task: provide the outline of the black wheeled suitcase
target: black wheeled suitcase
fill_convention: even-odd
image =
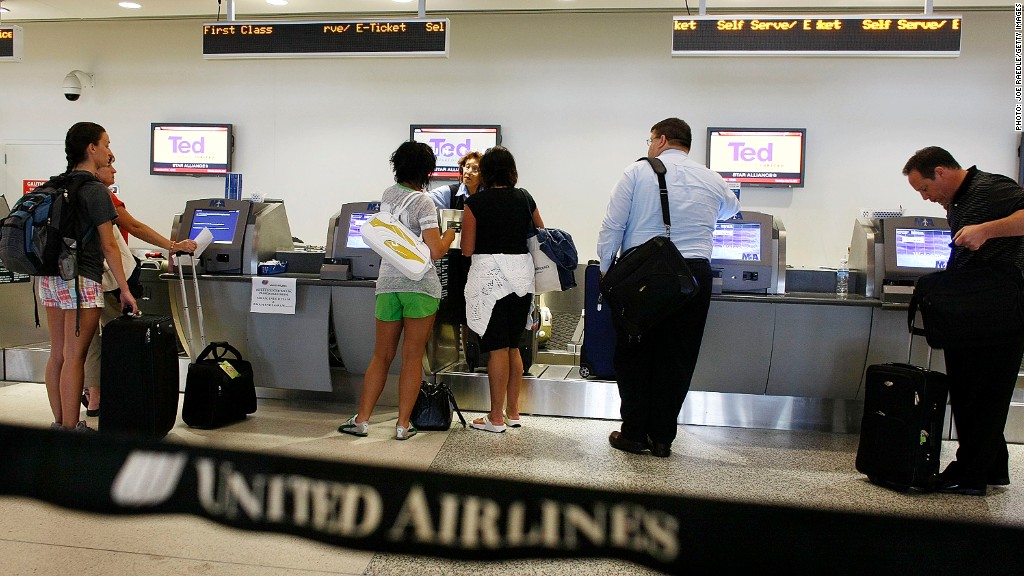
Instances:
[[[939,463],[948,392],[947,378],[943,373],[905,363],[888,363],[868,366],[866,373],[864,410],[859,445],[856,458],[856,469],[867,476],[872,483],[895,490],[904,491],[913,488],[928,490],[934,486],[939,469]],[[929,348],[929,365],[932,352]]]
[[[599,289],[600,275],[599,261],[591,260],[586,267],[584,289],[584,322],[583,339],[580,355],[580,377],[587,378],[614,379],[615,375],[613,360],[616,346],[616,336],[611,308],[603,302],[603,297]]]
[[[123,316],[109,322],[103,329],[101,371],[102,407],[99,423],[100,433],[132,434],[161,439],[173,428],[178,416],[179,377],[176,334],[172,318],[164,316]]]
[[[203,429],[213,429],[245,419],[247,415],[255,412],[257,407],[252,365],[243,359],[241,353],[227,342],[212,342],[207,346],[198,281],[194,265],[192,276],[194,303],[203,350],[196,355],[192,335],[192,324],[189,303],[184,281],[183,268],[179,263],[177,271],[186,322],[186,338],[189,348],[191,361],[188,367],[182,410],[182,419],[188,426]],[[178,253],[177,258],[181,259],[186,255]]]
[[[489,352],[483,352],[480,348],[480,336],[467,328],[467,334],[465,352],[465,360],[469,371],[473,372],[479,367],[486,368],[489,360]],[[533,347],[539,325],[539,313],[535,313],[534,323],[532,328],[523,332],[519,342],[519,349],[523,364],[524,375],[528,373],[534,359]]]

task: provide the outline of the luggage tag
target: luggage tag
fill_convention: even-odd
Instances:
[[[218,363],[219,367],[232,379],[239,377],[240,375],[237,371],[226,359]]]

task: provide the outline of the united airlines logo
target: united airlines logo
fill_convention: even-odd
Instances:
[[[175,454],[160,452],[147,452],[137,451],[130,454],[114,480],[111,489],[112,500],[119,505],[129,507],[150,507],[157,506],[167,501],[173,493],[178,484],[189,456],[184,453]]]

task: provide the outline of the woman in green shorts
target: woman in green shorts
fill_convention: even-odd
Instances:
[[[420,280],[411,280],[386,261],[381,261],[376,288],[375,318],[376,322],[374,354],[365,375],[358,411],[338,428],[339,432],[367,437],[370,416],[383,390],[391,364],[397,352],[398,344],[404,332],[399,383],[399,413],[395,438],[404,440],[418,433],[409,420],[420,386],[422,374],[422,360],[440,300],[441,286],[436,272],[430,271]],[[441,236],[433,200],[424,191],[429,183],[429,174],[435,169],[436,159],[430,146],[416,142],[404,142],[390,157],[396,184],[384,190],[382,204],[398,206],[411,194],[418,196],[399,217],[412,232],[419,234],[429,248],[433,259],[439,259],[447,252],[455,237],[455,230],[449,229]]]

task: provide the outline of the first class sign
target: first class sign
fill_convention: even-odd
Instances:
[[[236,21],[203,24],[203,54],[205,59],[236,58],[275,58],[417,56],[447,57],[449,21],[445,19],[430,20],[422,19],[402,20],[369,20],[347,21],[293,22],[270,21],[244,22]]]
[[[22,58],[23,34],[22,28],[17,26],[0,26],[0,62],[20,62]]]
[[[720,17],[698,16],[677,16],[673,18],[672,56],[745,55],[777,55],[958,56],[960,52],[962,25],[962,16],[917,15],[815,16],[737,16]]]

